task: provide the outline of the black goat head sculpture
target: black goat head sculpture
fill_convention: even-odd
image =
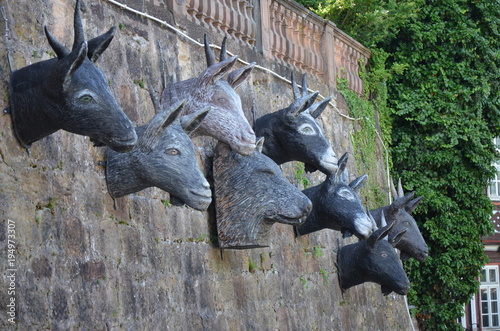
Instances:
[[[290,106],[273,113],[267,114],[257,119],[254,126],[255,133],[259,137],[265,137],[265,143],[262,152],[279,164],[291,161],[299,161],[304,163],[306,171],[311,172],[318,170],[328,175],[336,171],[338,160],[316,119],[320,116],[330,101],[331,97],[326,98],[319,102],[314,103],[319,92],[308,93],[307,88],[306,75],[303,76],[302,85],[302,94],[299,90],[292,71],[291,79],[293,90],[294,100]]]
[[[366,239],[340,248],[337,254],[337,265],[340,288],[344,291],[354,286],[367,282],[373,282],[381,285],[382,294],[387,295],[393,291],[401,295],[405,295],[409,291],[410,284],[401,262],[394,248],[404,233],[404,231],[391,238],[390,240],[386,240],[394,223],[382,227],[375,231]]]
[[[335,173],[328,175],[324,182],[316,186],[301,191],[313,202],[313,208],[311,212],[304,223],[295,227],[296,234],[299,236],[327,228],[340,231],[346,236],[354,234],[359,238],[367,238],[376,228],[375,221],[368,215],[362,204],[358,194],[362,186],[366,183],[367,175],[363,175],[348,183],[348,177],[346,168],[348,156],[347,152],[339,159],[338,168]]]
[[[256,137],[243,112],[240,98],[236,90],[249,75],[254,67],[255,62],[244,67],[229,72],[237,60],[237,55],[227,59],[226,46],[226,38],[224,38],[220,55],[220,62],[216,63],[214,54],[205,35],[205,51],[207,62],[207,68],[198,77],[175,83],[162,91],[161,105],[167,105],[182,99],[186,99],[184,114],[190,113],[202,108],[211,107],[211,111],[198,129],[194,132],[193,136],[203,135],[210,136],[229,145],[233,150],[243,155],[250,155],[255,148]],[[227,80],[221,79],[227,76]]]
[[[42,61],[12,72],[10,80],[10,110],[15,134],[21,145],[29,149],[32,143],[61,129],[74,133],[87,136],[119,152],[129,152],[137,141],[137,136],[132,124],[115,100],[108,86],[106,78],[94,63],[110,43],[114,35],[115,27],[111,28],[108,32],[89,41],[85,41],[82,23],[80,16],[80,1],[76,0],[74,19],[74,43],[71,51],[53,37],[45,26],[46,37],[58,58]]]
[[[165,111],[157,114],[148,124],[137,128],[138,142],[130,153],[117,153],[108,148],[106,167],[106,178],[108,190],[112,197],[116,198],[154,186],[170,193],[172,204],[185,204],[197,210],[206,210],[211,202],[211,192],[209,184],[199,169],[195,151],[191,140],[188,135],[196,129],[207,115],[208,108],[189,115],[184,116],[177,120],[182,111],[183,101],[175,104]]]
[[[255,152],[248,156],[243,156],[236,153],[223,143],[218,143],[213,165],[215,202],[218,233],[220,248],[244,249],[268,246],[270,227],[276,222],[292,225],[297,225],[302,223],[312,207],[310,200],[284,178],[278,165],[268,157],[261,153],[263,138],[259,139]]]
[[[428,247],[421,233],[415,220],[411,215],[424,196],[414,198],[415,191],[407,195],[404,195],[401,179],[398,180],[398,192],[391,181],[391,189],[394,200],[391,205],[372,210],[370,212],[379,226],[384,215],[388,223],[396,223],[388,236],[392,236],[404,230],[407,230],[396,247],[401,251],[401,259],[406,260],[411,257],[422,263],[428,256]]]

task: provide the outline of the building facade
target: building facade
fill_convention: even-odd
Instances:
[[[500,330],[500,314],[499,310],[500,280],[500,186],[500,159],[493,163],[497,170],[495,177],[491,182],[488,188],[488,195],[492,201],[494,208],[491,219],[495,230],[493,234],[482,238],[485,255],[489,257],[489,262],[484,266],[479,278],[480,284],[479,291],[473,297],[466,307],[464,316],[461,320],[463,326],[465,330]],[[495,145],[500,151],[500,138],[495,138]]]

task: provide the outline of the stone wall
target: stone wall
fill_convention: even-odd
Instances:
[[[411,328],[404,297],[392,294],[383,298],[378,285],[367,284],[350,289],[342,295],[338,283],[335,265],[337,247],[351,242],[340,238],[337,232],[325,230],[295,240],[292,227],[279,224],[273,225],[270,247],[250,250],[219,250],[216,245],[215,213],[212,205],[207,213],[169,205],[169,194],[153,188],[118,199],[116,211],[106,189],[104,168],[97,163],[105,158],[104,148],[93,147],[88,138],[60,131],[33,144],[30,156],[20,146],[13,135],[10,115],[0,115],[0,267],[0,325],[2,329],[39,330],[51,329],[112,330],[402,330]],[[151,69],[156,89],[160,89],[158,40],[163,46],[169,73],[176,73],[181,80],[198,75],[205,67],[204,50],[156,23],[128,12],[103,0],[86,0],[82,5],[84,28],[90,39],[116,24],[119,28],[109,48],[98,61],[119,103],[135,125],[143,125],[155,114],[146,87],[146,70]],[[6,11],[11,31],[11,56],[14,69],[52,57],[53,53],[43,33],[46,24],[56,37],[68,46],[72,44],[74,1],[54,0],[21,1],[0,0]],[[289,105],[292,100],[291,85],[257,68],[239,90],[248,120]],[[321,117],[320,121],[337,154],[352,150],[349,135],[353,124],[330,106]],[[228,50],[289,78],[290,71],[286,66],[267,60],[252,48],[229,43]],[[8,107],[8,71],[5,38],[0,38],[0,108]],[[195,138],[200,164],[210,182],[212,151],[216,142],[209,138]],[[172,23],[175,16],[159,1],[145,1],[142,9]],[[200,41],[205,30],[197,24],[185,22],[183,28],[187,34]],[[300,187],[295,162],[281,166],[286,178]],[[311,75],[309,86],[327,95],[335,92]],[[8,234],[15,234],[15,262],[8,266]],[[14,325],[8,321],[7,304],[15,297],[16,321]],[[306,176],[314,184],[324,179],[320,173]],[[357,174],[352,156],[348,165],[352,179]],[[210,36],[213,43],[219,44],[223,36],[212,32]],[[13,273],[15,296],[8,292]],[[348,109],[338,99],[340,111],[347,113]],[[0,27],[3,36],[5,25],[2,20]]]

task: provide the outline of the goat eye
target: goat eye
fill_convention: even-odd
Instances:
[[[383,253],[381,254],[382,258],[386,258],[389,256],[385,253]]]
[[[84,103],[87,103],[93,100],[92,96],[88,95],[84,95],[80,97],[79,100]]]
[[[314,129],[308,124],[301,125],[298,129],[299,132],[304,135],[314,135],[315,133]]]
[[[223,103],[225,103],[227,100],[224,98],[218,98],[218,102]]]
[[[410,227],[410,223],[408,221],[404,221],[403,224],[405,227]]]
[[[167,149],[165,153],[169,155],[175,156],[176,155],[180,154],[179,150],[178,150],[174,148],[169,148],[171,149]]]

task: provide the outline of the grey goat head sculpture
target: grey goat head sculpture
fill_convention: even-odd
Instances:
[[[299,225],[295,227],[296,234],[299,236],[327,228],[340,231],[344,234],[354,234],[359,238],[367,238],[376,228],[375,221],[369,216],[364,208],[358,195],[361,188],[366,182],[367,176],[363,175],[348,184],[348,177],[346,167],[348,156],[347,152],[339,159],[338,168],[336,172],[327,176],[324,182],[316,186],[301,191],[313,202],[313,208],[303,225]]]
[[[188,135],[196,129],[207,115],[208,109],[201,110],[196,113],[181,117],[180,121],[176,120],[182,111],[183,101],[175,104],[164,112],[159,113],[149,121],[147,125],[136,128],[139,137],[137,144],[130,153],[116,153],[108,148],[106,167],[106,178],[108,190],[112,197],[116,198],[154,186],[170,193],[172,203],[177,204],[185,204],[197,210],[206,210],[211,202],[211,192],[209,184],[199,169],[195,151],[191,140]]]
[[[292,72],[291,80],[293,89],[294,101],[290,106],[273,113],[267,114],[257,119],[254,126],[255,133],[259,137],[265,137],[263,152],[278,164],[293,161],[300,161],[304,163],[306,171],[311,172],[318,170],[328,175],[336,171],[338,160],[316,119],[320,116],[330,101],[331,97],[326,98],[319,102],[313,103],[319,92],[308,94],[306,76],[303,76],[302,85],[302,95],[300,92]]]
[[[390,240],[385,240],[395,223],[391,223],[380,228],[374,232],[366,239],[340,248],[337,254],[337,265],[340,288],[344,291],[351,287],[367,282],[373,282],[381,285],[382,294],[387,295],[393,291],[401,295],[405,295],[409,291],[410,284],[401,262],[393,246],[395,246],[404,233],[404,231],[395,236]]]
[[[211,111],[194,134],[194,136],[203,135],[210,136],[229,145],[233,150],[243,155],[250,155],[255,148],[256,137],[243,112],[241,100],[236,90],[244,80],[248,77],[255,65],[254,63],[233,71],[229,72],[237,60],[237,55],[226,59],[226,38],[224,38],[220,55],[220,62],[216,64],[214,54],[209,45],[207,37],[205,34],[205,51],[208,67],[198,77],[175,83],[164,89],[161,98],[161,105],[167,105],[179,100],[186,99],[184,114],[191,113],[199,109],[211,106]],[[227,80],[221,79],[227,75]]]
[[[85,41],[82,23],[80,16],[80,1],[76,0],[74,19],[74,43],[71,51],[53,37],[45,26],[46,37],[58,58],[42,61],[12,72],[10,82],[10,110],[15,134],[21,145],[29,149],[32,143],[61,129],[74,133],[87,136],[119,152],[129,152],[137,142],[137,136],[132,124],[115,100],[108,86],[106,78],[94,63],[110,43],[114,35],[115,27],[111,28],[108,32],[89,41]]]
[[[218,143],[213,165],[215,203],[218,233],[220,248],[244,249],[268,246],[270,227],[276,222],[292,225],[297,225],[302,223],[312,207],[310,200],[284,178],[278,165],[268,157],[261,153],[263,137],[257,143],[257,149],[249,156],[242,156],[230,150],[226,144]]]
[[[389,237],[406,230],[406,232],[395,247],[401,251],[400,257],[404,261],[411,257],[422,263],[427,257],[429,252],[428,247],[422,235],[414,218],[410,215],[418,205],[423,197],[423,195],[414,199],[414,192],[404,196],[400,178],[398,184],[398,192],[391,181],[391,189],[394,199],[391,205],[372,210],[370,212],[379,226],[383,215],[388,223],[396,222],[396,224],[389,233]]]

